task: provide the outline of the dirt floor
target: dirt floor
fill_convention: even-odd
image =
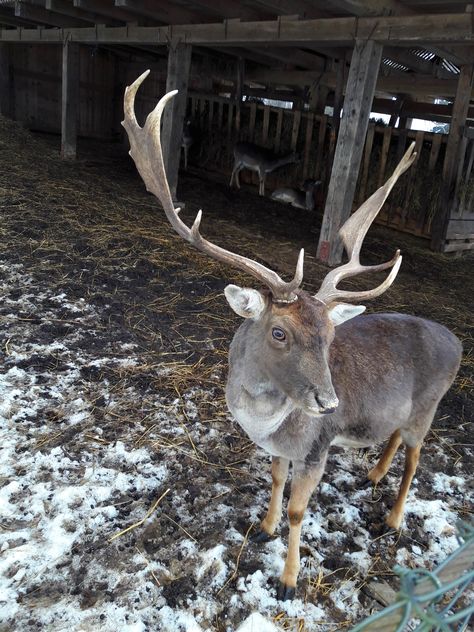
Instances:
[[[232,632],[254,612],[285,630],[345,630],[380,606],[367,588],[369,581],[382,580],[397,588],[393,565],[433,567],[456,547],[456,520],[472,520],[474,353],[474,255],[444,256],[427,251],[425,243],[377,226],[370,231],[364,251],[367,263],[386,261],[399,245],[405,258],[393,288],[369,305],[369,311],[399,311],[430,318],[446,325],[464,341],[464,359],[455,384],[441,403],[413,485],[401,534],[382,536],[382,520],[393,500],[402,467],[401,454],[375,495],[361,485],[378,452],[333,449],[320,490],[313,498],[303,528],[301,578],[295,602],[277,602],[273,580],[282,570],[287,534],[286,519],[276,538],[263,546],[247,543],[248,528],[259,523],[268,501],[271,482],[269,457],[251,443],[228,415],[224,399],[228,345],[240,320],[229,309],[222,292],[227,283],[254,285],[252,280],[201,255],[174,235],[153,197],[146,193],[132,162],[118,146],[82,143],[77,163],[59,161],[57,137],[35,136],[0,118],[0,256],[2,299],[0,306],[2,472],[0,499],[2,504],[0,630],[167,630]],[[187,203],[181,217],[190,224],[199,208],[203,208],[202,234],[215,243],[260,260],[287,278],[292,275],[299,247],[306,247],[305,289],[316,290],[326,270],[314,259],[321,213],[310,214],[258,197],[252,189],[237,191],[194,175],[181,175],[179,197]],[[351,287],[363,288],[362,281],[354,280]]]

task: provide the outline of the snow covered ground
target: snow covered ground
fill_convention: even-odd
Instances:
[[[0,263],[4,357],[0,385],[1,445],[0,624],[1,630],[98,630],[102,632],[155,630],[197,632],[210,630],[252,632],[280,629],[328,630],[344,628],[367,614],[368,601],[361,590],[366,578],[388,574],[392,557],[405,566],[432,566],[456,548],[455,525],[462,507],[471,502],[460,462],[458,474],[430,473],[423,464],[408,498],[406,535],[397,542],[393,536],[375,541],[369,529],[374,513],[381,519],[393,496],[397,478],[391,474],[381,490],[389,492],[377,501],[360,483],[369,463],[366,454],[334,450],[321,487],[306,517],[303,532],[301,587],[295,602],[277,602],[271,579],[282,571],[286,542],[286,525],[274,540],[258,547],[245,541],[247,526],[258,521],[269,495],[268,457],[248,445],[229,420],[200,419],[201,401],[214,405],[216,388],[194,388],[174,399],[148,387],[144,398],[142,385],[134,386],[133,377],[146,362],[139,345],[110,338],[99,307],[65,291],[59,294],[33,278],[20,264]],[[247,446],[242,459],[235,449],[234,465],[227,470],[208,463],[229,434]],[[431,442],[427,451],[442,464],[447,458],[442,448]],[[170,371],[158,364],[146,368],[151,380]],[[114,538],[121,530],[138,523],[133,529]],[[428,483],[419,489],[420,478]]]

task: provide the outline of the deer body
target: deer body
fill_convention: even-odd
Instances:
[[[295,397],[288,394],[288,383],[294,376],[298,379],[297,369],[280,360],[286,375],[284,381],[265,363],[267,334],[259,322],[245,321],[235,335],[230,348],[229,376],[226,391],[227,404],[232,414],[254,442],[274,456],[311,463],[332,445],[367,447],[384,442],[397,430],[401,431],[403,441],[412,447],[422,441],[430,426],[437,404],[452,383],[459,366],[461,350],[459,340],[443,326],[420,318],[398,314],[361,315],[336,327],[327,363],[338,405],[331,414],[311,412]],[[321,377],[316,374],[307,376],[308,388],[321,389]],[[320,349],[309,348],[319,364],[326,364]],[[304,355],[308,350],[306,346],[291,350],[304,364]]]
[[[271,195],[271,198],[277,201],[290,204],[293,207],[311,211],[314,210],[315,203],[314,200],[314,190],[320,183],[320,181],[306,180],[303,186],[303,190],[299,190],[297,189],[284,187],[274,190]]]
[[[234,165],[229,186],[232,186],[235,181],[237,188],[240,188],[239,174],[242,169],[247,169],[257,172],[259,179],[259,195],[264,196],[265,180],[266,174],[272,172],[280,167],[293,163],[297,161],[297,157],[294,152],[282,157],[277,157],[274,153],[267,149],[251,143],[245,142],[238,142],[234,148]]]
[[[290,546],[278,594],[283,599],[293,597],[299,568],[299,540],[304,511],[312,493],[322,477],[330,446],[367,447],[391,440],[378,464],[368,475],[375,484],[385,475],[399,445],[404,442],[407,452],[406,465],[398,497],[387,519],[388,526],[398,529],[401,525],[406,497],[417,465],[422,442],[431,425],[438,403],[450,386],[458,370],[462,351],[460,341],[443,326],[427,320],[401,314],[377,314],[352,318],[334,327],[329,310],[306,293],[299,291],[297,305],[276,306],[263,295],[261,309],[250,310],[231,343],[226,398],[229,410],[254,442],[273,456],[272,499],[256,540],[265,540],[273,535],[281,518],[283,490],[290,461],[293,466],[292,489],[289,504]],[[225,289],[229,302],[242,316],[242,295],[256,290]],[[286,333],[288,345],[272,339],[270,331],[276,328]]]
[[[410,167],[416,156],[413,142],[391,176],[338,230],[350,261],[326,273],[316,296],[299,289],[303,279],[303,249],[299,255],[294,278],[286,282],[274,271],[255,261],[222,248],[204,239],[199,230],[202,215],[200,210],[191,228],[180,219],[169,189],[160,142],[160,126],[163,109],[176,92],[166,94],[148,116],[143,128],[139,126],[134,113],[134,96],[147,75],[147,71],[125,90],[123,123],[130,140],[130,153],[148,190],[157,196],[171,225],[180,236],[214,259],[247,272],[268,289],[262,291],[230,285],[225,288],[225,295],[232,309],[245,319],[231,342],[226,398],[230,411],[252,440],[272,455],[272,492],[268,510],[255,540],[262,541],[273,536],[281,517],[284,487],[291,461],[293,468],[288,514],[290,524],[287,556],[277,595],[281,600],[294,596],[299,567],[299,543],[304,513],[311,496],[323,474],[330,445],[371,446],[389,439],[379,460],[367,476],[375,485],[385,475],[398,448],[405,444],[405,466],[397,499],[386,521],[389,527],[398,529],[402,521],[405,502],[418,462],[423,440],[432,422],[438,403],[453,381],[460,363],[461,345],[458,339],[443,326],[424,319],[402,314],[361,315],[366,307],[352,304],[376,297],[388,289],[397,275],[401,262],[399,250],[388,262],[370,266],[360,264],[360,252],[365,235],[399,177]],[[360,274],[390,270],[384,281],[373,289],[362,291],[348,291],[337,287],[341,280]],[[262,163],[258,157],[249,161],[263,173],[291,161],[282,159]],[[237,155],[234,172],[238,181]]]

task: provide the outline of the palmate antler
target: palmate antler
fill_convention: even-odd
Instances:
[[[170,191],[164,165],[160,136],[161,116],[166,105],[178,91],[171,91],[162,97],[155,108],[148,116],[142,129],[138,124],[134,110],[134,101],[138,88],[151,71],[147,70],[131,86],[126,88],[124,99],[124,120],[122,124],[128,135],[131,148],[129,152],[149,192],[153,193],[159,200],[171,225],[179,235],[203,252],[218,260],[247,272],[269,288],[275,302],[293,302],[297,297],[295,292],[302,283],[304,250],[301,248],[293,281],[285,282],[273,271],[255,261],[231,252],[213,244],[202,237],[199,231],[202,214],[200,210],[191,228],[185,225],[178,216],[180,208],[175,208]]]
[[[124,98],[124,120],[122,124],[128,135],[131,148],[129,152],[149,192],[153,193],[159,200],[171,225],[179,235],[203,252],[218,260],[247,272],[270,289],[273,301],[279,303],[291,303],[297,299],[296,291],[302,283],[304,249],[300,250],[294,278],[289,282],[284,282],[277,273],[253,260],[231,252],[213,244],[202,237],[199,231],[202,214],[200,210],[191,228],[182,222],[178,215],[180,209],[174,206],[168,183],[164,165],[160,136],[160,127],[163,110],[169,101],[176,95],[177,91],[171,91],[162,97],[155,108],[148,116],[143,128],[138,125],[134,110],[134,100],[139,87],[151,71],[147,70],[130,86],[126,88]],[[380,188],[347,220],[339,232],[349,256],[349,262],[329,272],[325,278],[315,298],[329,305],[343,300],[354,301],[364,300],[378,296],[390,286],[395,278],[401,263],[401,258],[399,250],[390,261],[379,265],[364,266],[359,263],[360,251],[365,235],[400,175],[409,168],[416,156],[413,142],[387,183]],[[338,290],[337,285],[341,280],[361,273],[380,271],[391,267],[393,269],[383,283],[371,290],[357,292]]]

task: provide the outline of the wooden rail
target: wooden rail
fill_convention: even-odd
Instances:
[[[331,167],[328,159],[335,141],[330,117],[307,111],[285,109],[256,102],[237,102],[231,99],[208,94],[189,93],[188,113],[194,124],[202,133],[200,147],[194,149],[194,162],[199,166],[217,171],[230,177],[233,161],[232,147],[239,139],[253,142],[283,154],[295,150],[301,155],[300,162],[269,175],[266,187],[268,191],[281,186],[300,186],[307,177],[321,180],[323,194],[327,188]],[[418,156],[409,173],[401,180],[380,214],[379,223],[422,237],[430,237],[432,219],[436,213],[447,135],[381,126],[370,123],[366,139],[354,204],[358,205],[379,187],[389,176],[410,142],[415,141]],[[244,170],[241,175],[242,182],[257,184],[256,175]],[[474,161],[473,147],[471,166]]]

